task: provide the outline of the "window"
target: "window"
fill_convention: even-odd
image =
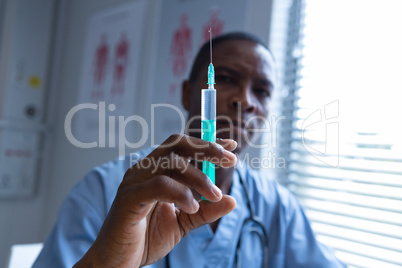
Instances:
[[[293,192],[305,209],[319,240],[335,249],[337,256],[351,267],[402,267],[402,132],[401,121],[402,113],[402,36],[401,32],[402,18],[402,1],[398,0],[276,0],[274,5],[271,48],[278,63],[279,75],[278,95],[280,112],[287,118],[280,123],[278,155],[286,159],[286,168],[277,171],[278,180]]]

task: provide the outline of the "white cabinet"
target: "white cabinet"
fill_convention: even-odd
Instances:
[[[39,159],[41,154],[41,141],[47,128],[45,122],[45,108],[49,61],[51,46],[52,25],[54,5],[55,1],[51,0],[4,0],[2,7],[1,25],[0,68],[0,198],[5,197],[24,196],[31,195],[34,191],[35,181],[38,174]]]

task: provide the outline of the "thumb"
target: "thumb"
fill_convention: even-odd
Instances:
[[[234,198],[228,195],[223,195],[221,200],[218,202],[211,202],[203,200],[199,203],[200,206],[198,211],[194,214],[181,213],[179,218],[180,224],[182,228],[183,233],[183,237],[187,235],[191,231],[203,225],[208,224],[215,221],[220,218],[229,213],[236,207],[236,202]]]

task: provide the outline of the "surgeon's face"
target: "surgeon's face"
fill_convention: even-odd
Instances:
[[[263,123],[263,119],[267,118],[268,112],[268,105],[272,95],[274,76],[274,66],[273,59],[269,52],[262,46],[253,42],[245,40],[229,40],[214,47],[213,54],[213,64],[215,69],[215,73],[217,97],[217,138],[232,138],[238,142],[238,147],[237,152],[239,152],[249,143],[255,133],[254,129],[261,129]],[[195,116],[199,117],[201,110],[201,89],[207,88],[207,68],[208,62],[204,67],[193,85],[187,81],[183,83],[183,105],[189,113],[189,120]],[[200,137],[200,120],[191,121],[189,132],[192,136]]]

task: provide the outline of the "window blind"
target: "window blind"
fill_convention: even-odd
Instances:
[[[400,117],[402,111],[399,98],[402,87],[402,49],[402,35],[398,33],[402,24],[399,12],[402,8],[399,0],[342,0],[338,1],[324,0],[294,0],[286,1],[276,0],[274,4],[274,12],[271,42],[271,48],[278,64],[279,74],[278,96],[281,114],[285,116],[279,127],[277,154],[286,160],[286,168],[277,170],[277,179],[293,192],[304,208],[318,239],[333,248],[340,259],[351,267],[402,267],[402,155]],[[285,31],[285,35],[278,34],[277,31]]]

